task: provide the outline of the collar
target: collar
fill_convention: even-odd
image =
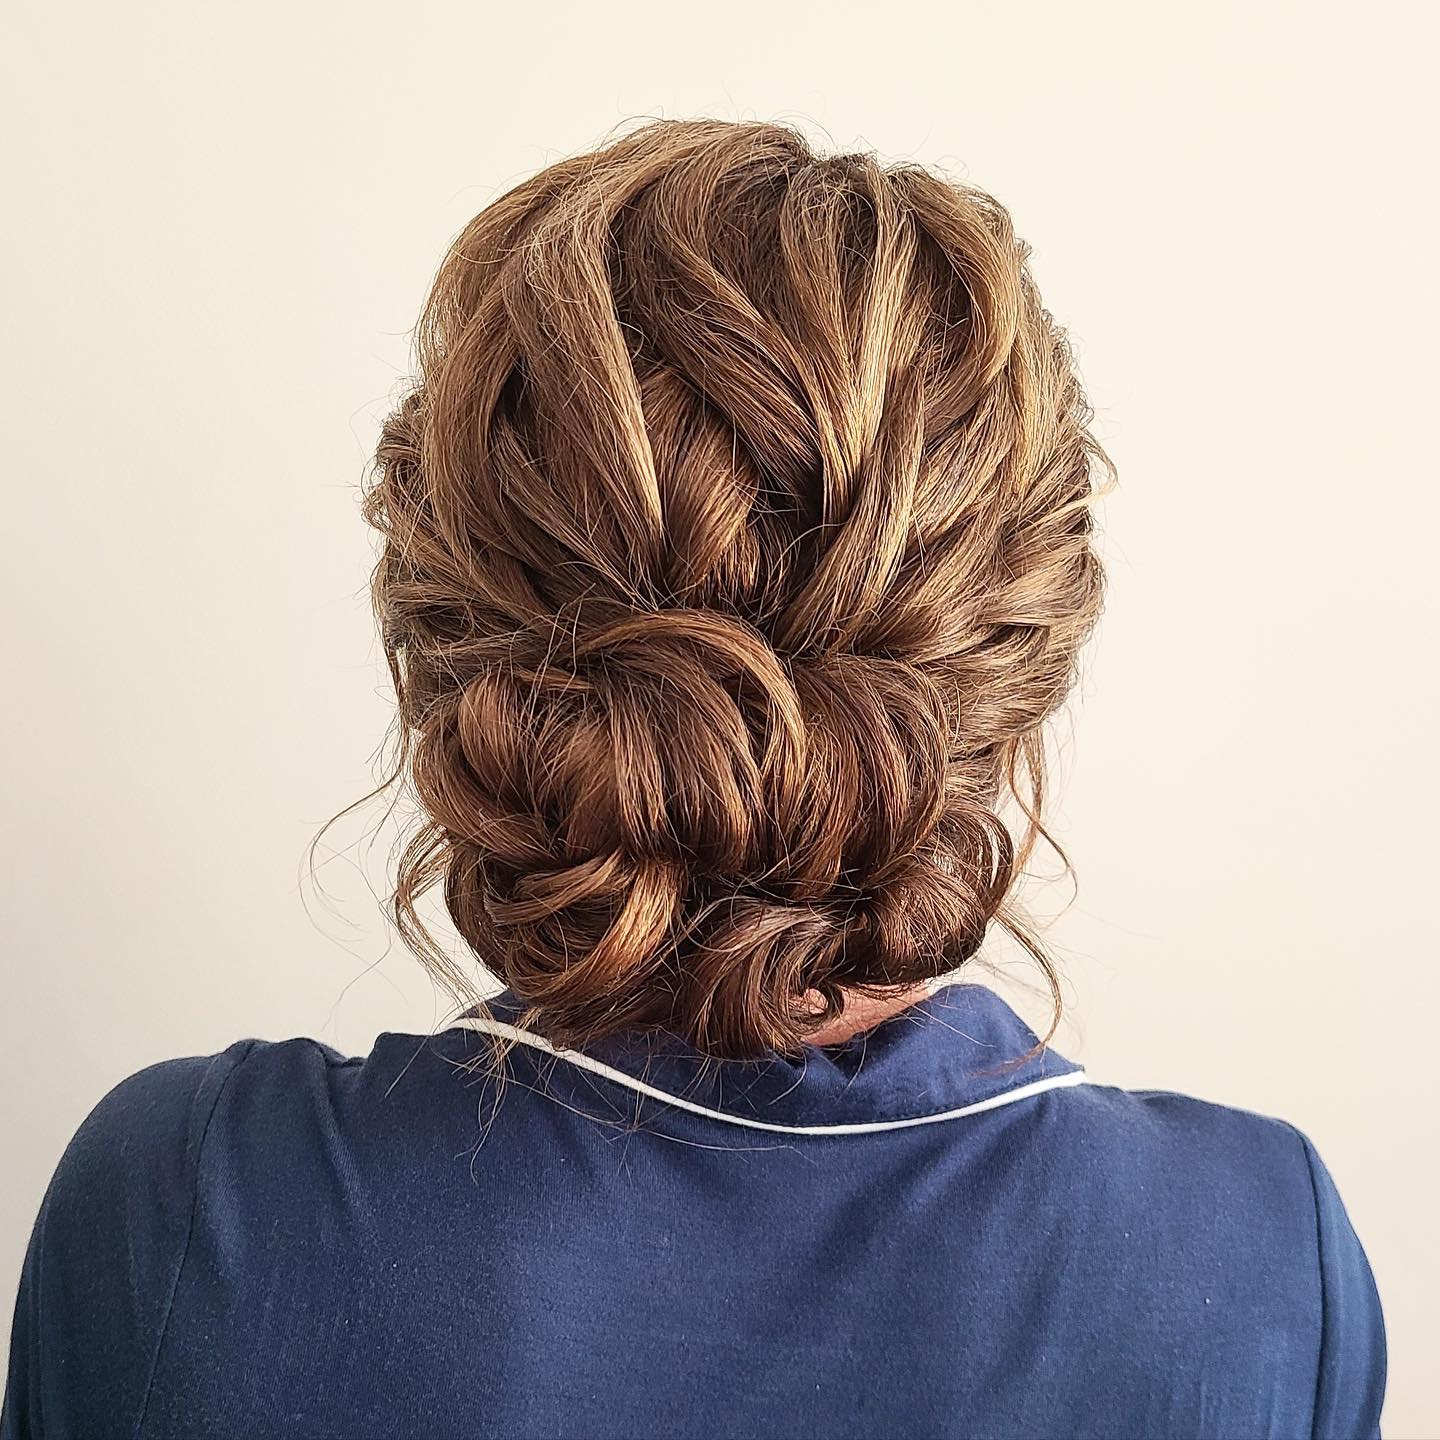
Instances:
[[[1047,1090],[1086,1082],[1084,1068],[1047,1047],[1025,1058],[1039,1040],[1035,1033],[996,992],[975,983],[946,983],[912,1007],[837,1045],[808,1047],[798,1059],[776,1054],[749,1061],[709,1059],[675,1036],[626,1034],[580,1051],[557,1048],[537,1032],[517,1026],[525,1005],[508,989],[487,1001],[488,1014],[469,1013],[451,1027],[505,1038],[556,1072],[550,1057],[558,1057],[574,1081],[652,1101],[749,1129],[808,1134],[859,1134],[945,1121],[1020,1101]]]

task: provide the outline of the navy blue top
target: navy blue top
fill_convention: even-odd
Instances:
[[[1036,1037],[993,990],[960,983],[851,1041],[790,1060],[707,1065],[679,1042],[613,1041],[578,1058],[551,1052],[538,1035],[514,1033],[505,1088],[469,1063],[493,1051],[495,1032],[460,1025],[433,1037],[384,1034],[366,1059],[348,1059],[311,1040],[243,1041],[215,1056],[162,1063],[125,1080],[96,1107],[66,1150],[43,1203],[20,1281],[2,1439],[81,1437],[790,1437],[1376,1437],[1384,1383],[1386,1338],[1373,1275],[1329,1175],[1308,1139],[1287,1122],[1166,1092],[1109,1087],[1051,1049],[1007,1070]],[[505,996],[495,1008],[502,1027],[519,1015]]]

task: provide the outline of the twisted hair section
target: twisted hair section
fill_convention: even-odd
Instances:
[[[435,886],[473,954],[531,1006],[529,1018],[556,1044],[582,1047],[622,1029],[668,1030],[718,1058],[795,1050],[856,991],[881,994],[949,973],[976,953],[992,921],[1009,927],[1040,963],[1059,1005],[1054,967],[1007,899],[1043,827],[1045,722],[1069,691],[1104,588],[1091,537],[1097,472],[1108,470],[1063,336],[1042,306],[1006,211],[984,193],[865,155],[822,156],[785,126],[680,120],[644,125],[600,151],[554,164],[493,202],[462,231],[443,262],[417,330],[418,377],[385,424],[363,510],[383,541],[371,588],[398,701],[399,761],[424,815],[401,855],[392,908],[403,937],[451,985],[464,983],[421,922],[416,901]],[[1027,823],[1017,839],[999,813],[1012,792]]]

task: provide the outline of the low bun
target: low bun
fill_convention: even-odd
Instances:
[[[1077,652],[1100,610],[1101,574],[1090,544],[1091,467],[1103,463],[1062,338],[1039,305],[1005,213],[984,195],[860,156],[819,158],[788,128],[700,121],[651,124],[596,155],[550,167],[482,212],[452,246],[421,320],[418,381],[384,426],[364,513],[384,538],[371,589],[399,702],[400,764],[425,816],[402,856],[393,904],[402,935],[456,989],[467,985],[424,930],[415,901],[438,884],[460,936],[556,1044],[583,1046],[623,1029],[669,1030],[717,1057],[795,1050],[854,993],[918,985],[969,960],[996,918],[1025,938],[1005,899],[1040,829],[1044,723],[1070,687]],[[1028,768],[1027,834],[1018,845],[998,813],[1002,792]]]

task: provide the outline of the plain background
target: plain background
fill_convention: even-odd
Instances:
[[[1388,1316],[1392,1362],[1386,1437],[1440,1434],[1433,1360],[1440,1335],[1433,1031],[1440,1005],[1435,925],[1436,218],[1429,6],[1388,4],[730,4],[198,4],[10,6],[4,71],[5,511],[7,817],[0,1272],[8,1296],[47,1176],[73,1129],[108,1086],[152,1060],[217,1050],[238,1037],[309,1033],[356,1054],[381,1030],[429,1030],[447,1010],[387,931],[376,904],[395,831],[375,805],[330,832],[320,892],[302,877],[305,846],[323,820],[369,789],[391,702],[363,591],[372,555],[356,496],[378,425],[408,367],[408,333],[444,246],[475,210],[528,173],[646,116],[794,121],[826,146],[931,164],[995,192],[1012,210],[1050,307],[1069,328],[1122,483],[1101,511],[1111,583],[1107,615],[1059,741],[1058,832],[1079,869],[1079,897],[1050,928],[1073,1006],[1059,1045],[1110,1082],[1178,1089],[1292,1119],[1317,1141],[1372,1258]],[[1035,890],[1041,912],[1060,911],[1068,888]]]

